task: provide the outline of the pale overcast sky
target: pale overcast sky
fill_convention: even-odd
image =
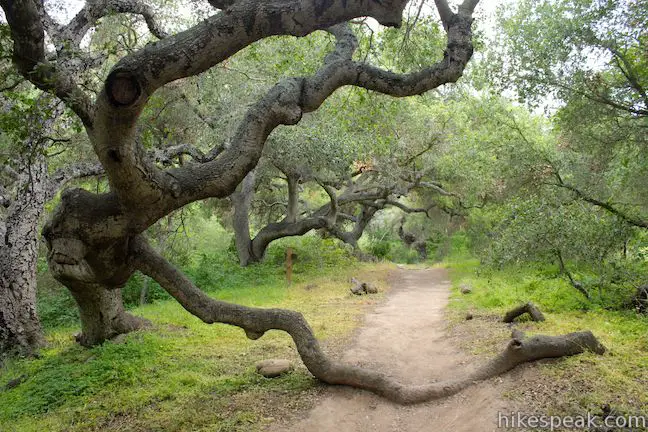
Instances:
[[[74,0],[52,1],[45,1],[46,8],[59,22],[66,23],[80,10],[85,2],[82,0]],[[478,5],[476,19],[481,22],[480,27],[488,31],[492,26],[490,23],[496,7],[501,4],[511,4],[512,0],[481,0]],[[426,0],[427,8],[434,8],[432,0]],[[5,21],[3,12],[0,9],[0,20]],[[456,6],[459,2],[455,1],[450,2]],[[187,7],[187,13],[192,12]]]

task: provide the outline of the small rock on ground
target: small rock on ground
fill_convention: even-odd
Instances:
[[[270,359],[261,361],[256,364],[256,368],[257,372],[267,378],[272,378],[277,377],[286,373],[293,369],[293,365],[289,360],[281,359]]]

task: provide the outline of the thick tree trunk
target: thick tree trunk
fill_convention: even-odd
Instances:
[[[84,346],[93,346],[101,343],[118,335],[134,331],[147,325],[148,321],[130,314],[124,310],[122,298],[120,289],[108,289],[98,285],[89,284],[87,285],[78,285],[70,289],[72,294],[76,301],[79,308],[82,327],[82,332],[76,337],[78,342]]]
[[[34,353],[43,343],[41,327],[36,308],[36,276],[38,253],[38,225],[47,196],[47,186],[48,176],[46,159],[41,156],[23,172],[19,173],[18,186],[19,192],[9,208],[0,250],[0,353],[15,351],[28,355]]]
[[[144,326],[147,321],[125,312],[120,290],[136,270],[127,261],[127,254],[129,238],[105,241],[101,234],[106,235],[119,224],[119,217],[108,217],[110,222],[100,219],[102,207],[97,203],[103,200],[113,203],[111,195],[95,195],[80,189],[69,189],[62,194],[59,206],[43,229],[43,235],[49,248],[48,257],[49,268],[53,276],[70,290],[79,308],[82,332],[76,339],[84,346],[97,345],[117,335],[129,332]],[[86,228],[93,225],[97,243],[89,243],[89,237],[76,238],[78,227]]]

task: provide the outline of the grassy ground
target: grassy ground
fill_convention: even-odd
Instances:
[[[131,311],[152,321],[155,326],[88,350],[74,344],[71,335],[77,331],[75,310],[69,298],[56,291],[43,293],[41,303],[49,344],[39,359],[11,361],[0,367],[0,431],[258,431],[278,418],[297,415],[308,409],[321,388],[300,363],[288,335],[272,331],[256,342],[246,339],[242,330],[228,326],[202,324],[152,283],[150,292],[155,303]],[[592,306],[550,269],[512,267],[499,271],[485,269],[474,259],[457,256],[447,261],[454,287],[449,314],[467,349],[487,356],[499,351],[508,338],[509,328],[498,321],[506,310],[523,302],[533,301],[547,314],[546,323],[521,322],[518,326],[529,333],[560,334],[589,328],[609,349],[604,356],[588,354],[526,366],[523,382],[508,395],[528,412],[569,415],[598,414],[604,404],[619,414],[648,414],[648,319],[631,312],[614,312]],[[306,239],[294,246],[298,255],[292,287],[284,281],[283,244],[270,251],[265,264],[242,269],[223,253],[196,256],[185,271],[213,297],[246,305],[290,308],[302,311],[327,349],[335,355],[357,326],[364,311],[382,297],[356,297],[348,294],[348,280],[352,274],[386,289],[390,264],[358,264],[342,250],[320,240]],[[265,379],[255,373],[254,363],[265,358],[289,358],[298,366],[294,372],[278,379]],[[123,291],[130,305],[138,298],[137,278]],[[469,284],[473,293],[460,295],[458,286]],[[8,390],[6,384],[18,378],[21,383]],[[468,311],[476,317],[470,321],[463,320]]]
[[[542,323],[524,322],[518,325],[529,334],[539,333],[554,335],[590,329],[609,350],[604,356],[585,354],[555,361],[544,361],[530,367],[527,381],[509,394],[513,399],[519,401],[526,411],[545,413],[552,415],[580,415],[590,412],[599,415],[606,404],[616,413],[629,415],[648,414],[648,318],[630,311],[620,312],[588,306],[579,293],[563,280],[555,278],[553,271],[517,267],[495,271],[480,267],[477,260],[462,258],[447,261],[454,287],[450,311],[454,323],[473,330],[472,340],[467,339],[467,346],[480,353],[493,353],[502,348],[502,341],[508,337],[509,329],[499,322],[505,311],[524,302],[533,301],[544,311],[548,321]],[[458,289],[463,283],[472,287],[472,293],[463,296]],[[467,312],[474,313],[474,321],[464,321]]]
[[[48,330],[49,346],[37,360],[14,360],[0,368],[0,431],[194,431],[255,431],[272,422],[274,418],[306,409],[319,386],[297,359],[292,342],[286,334],[270,332],[258,341],[248,341],[242,330],[224,325],[206,325],[187,313],[174,300],[159,300],[155,304],[133,309],[134,313],[152,320],[154,327],[90,349],[83,349],[73,342],[71,336],[78,328],[61,326]],[[281,266],[271,264],[244,269],[233,266],[226,270],[215,268],[208,269],[212,279],[225,283],[207,288],[214,297],[247,305],[291,308],[303,312],[317,335],[332,352],[356,327],[365,307],[378,301],[380,297],[355,297],[348,293],[348,278],[354,274],[385,288],[390,265],[363,265],[335,260],[338,265],[296,265],[295,280],[292,286],[286,286]],[[281,378],[267,379],[255,373],[254,363],[265,358],[289,358],[299,365],[295,371]],[[25,380],[13,389],[5,389],[6,383],[22,376]],[[208,282],[207,275],[193,275]]]

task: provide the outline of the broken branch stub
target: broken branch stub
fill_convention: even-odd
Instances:
[[[545,318],[542,312],[531,302],[528,302],[511,310],[506,313],[503,319],[503,323],[511,323],[518,317],[526,313],[528,313],[533,321],[538,322],[545,321]]]

